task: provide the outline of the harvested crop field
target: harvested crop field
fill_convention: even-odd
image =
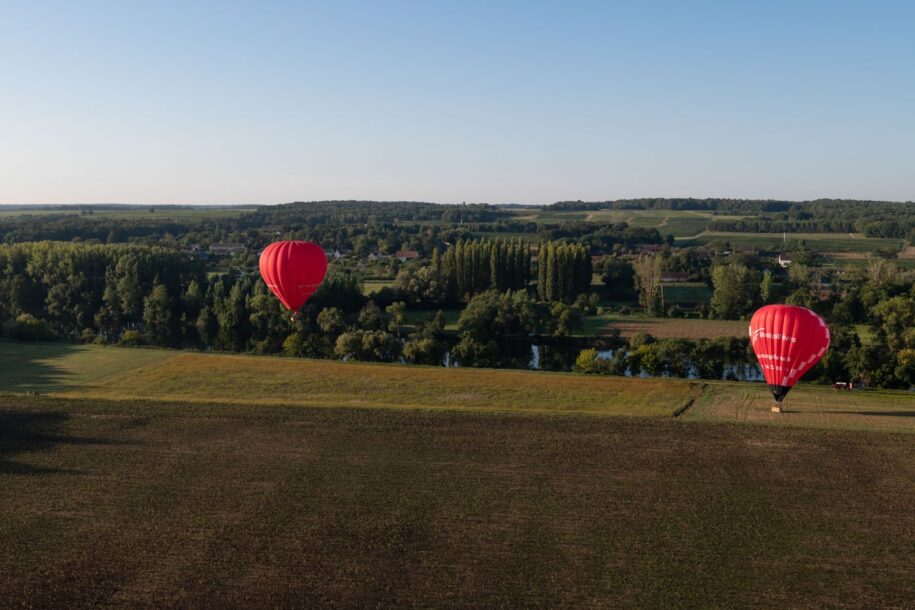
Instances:
[[[905,607],[915,596],[911,566],[915,560],[915,446],[908,435],[681,422],[674,420],[351,409],[322,409],[19,398],[0,398],[0,532],[0,596],[9,607],[492,607],[496,606],[757,607]]]
[[[595,316],[586,319],[583,335],[609,335],[614,329],[619,331],[621,337],[629,337],[641,333],[648,333],[659,338],[684,338],[693,339],[723,336],[748,336],[748,322],[743,321],[664,318],[641,318],[617,316],[611,315]]]

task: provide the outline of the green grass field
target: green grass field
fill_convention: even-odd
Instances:
[[[96,346],[49,343],[35,343],[0,340],[0,392],[24,392],[29,391],[54,392],[77,388],[86,388],[104,378],[123,374],[131,371],[158,364],[174,357],[178,353],[164,350],[104,348]]]
[[[548,209],[544,209],[537,214],[536,219],[537,223],[549,223],[572,222],[585,221],[588,213],[583,211],[565,211]]]
[[[801,385],[788,396],[795,413],[811,413],[811,417],[771,417],[768,391],[763,383],[694,381],[675,379],[639,379],[530,371],[428,367],[315,360],[76,345],[24,343],[0,340],[0,393],[22,394],[31,391],[60,397],[111,400],[137,400],[278,406],[336,407],[611,415],[670,417],[686,404],[693,404],[687,414],[705,419],[792,423],[815,427],[825,422],[821,412],[839,399],[849,405],[843,412],[827,413],[827,427],[872,428],[915,432],[915,393],[900,391],[837,393],[827,386]],[[746,322],[626,318],[625,324],[644,324],[623,332],[648,332],[662,336],[709,336],[708,324],[739,324],[744,331]],[[662,330],[672,321],[671,334]]]
[[[770,408],[773,403],[769,390],[761,383],[747,383],[707,382],[698,398],[682,416],[684,420],[712,422],[739,422],[790,427],[831,428],[865,431],[915,432],[915,393],[889,390],[841,391],[818,385],[800,384],[791,390],[783,403],[784,413],[772,413]]]
[[[273,405],[548,412],[620,415],[669,416],[678,408],[698,395],[699,385],[688,381],[630,380],[618,377],[594,377],[529,371],[458,369],[212,354],[172,351],[24,343],[0,341],[0,393],[36,391],[58,396],[115,400],[158,400]]]
[[[394,279],[380,280],[371,279],[373,280],[363,280],[363,294],[369,296],[385,288],[393,287],[395,283]]]
[[[803,246],[813,252],[872,252],[885,248],[901,249],[904,240],[865,237],[860,234],[834,233],[800,233],[788,234],[786,239],[779,233],[702,232],[702,234],[690,239],[682,239],[676,243],[679,247],[697,244],[730,243],[732,247],[740,249],[759,248],[769,250],[794,250]]]
[[[870,258],[867,253],[861,252],[825,252],[819,254],[816,261],[818,266],[829,269],[852,267],[860,269],[866,268],[870,263]],[[901,256],[893,260],[894,264],[904,269],[915,269],[915,259]]]
[[[581,329],[574,334],[578,336],[607,336],[617,329],[622,337],[629,337],[641,333],[647,333],[659,338],[684,338],[689,339],[712,338],[722,336],[747,336],[747,321],[663,318],[656,318],[633,315],[622,316],[613,312],[600,315],[587,316]]]
[[[613,210],[577,211],[560,211],[547,209],[540,212],[536,217],[536,221],[540,223],[553,223],[583,221],[605,223],[626,222],[632,226],[656,228],[664,235],[671,234],[679,238],[695,235],[705,230],[713,216],[709,213],[673,210]]]
[[[695,304],[708,303],[711,299],[714,290],[704,283],[698,282],[683,282],[681,283],[666,283],[662,285],[664,302],[670,304]]]
[[[408,325],[416,325],[426,320],[431,317],[435,316],[438,310],[428,309],[424,310],[410,310],[406,311],[406,321]],[[445,325],[444,329],[447,331],[458,331],[458,323],[462,310],[460,309],[442,309],[445,320]]]

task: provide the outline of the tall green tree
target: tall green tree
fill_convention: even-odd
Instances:
[[[772,303],[775,295],[774,290],[774,284],[772,272],[766,269],[763,273],[760,285],[760,300],[762,304]]]
[[[149,295],[144,299],[143,320],[145,333],[151,342],[158,345],[171,345],[173,337],[171,303],[166,287],[157,281]]]
[[[246,287],[242,281],[237,281],[232,285],[227,296],[216,307],[216,316],[219,328],[218,333],[218,345],[223,349],[231,351],[244,351],[246,347],[250,322],[246,304]]]
[[[892,352],[898,352],[907,348],[915,348],[915,296],[908,294],[893,297],[880,302],[872,308],[871,312],[875,323],[875,328],[880,338]]]
[[[721,319],[740,319],[753,312],[756,306],[759,293],[759,281],[757,273],[745,266],[738,263],[731,263],[724,265],[718,265],[712,269],[712,281],[714,290],[710,305],[711,310],[715,317]]]
[[[639,293],[639,302],[650,314],[655,315],[661,312],[663,308],[661,286],[661,276],[662,260],[660,256],[655,255],[651,256],[639,256],[633,263],[636,283]]]

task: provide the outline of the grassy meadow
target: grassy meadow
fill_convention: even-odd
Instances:
[[[826,253],[868,253],[887,248],[902,250],[905,242],[900,239],[866,237],[859,233],[789,233],[786,240],[782,233],[753,233],[708,231],[709,223],[716,219],[729,220],[745,218],[744,216],[726,215],[715,215],[709,212],[684,210],[616,210],[570,211],[544,209],[531,218],[539,223],[552,224],[564,222],[625,222],[633,226],[655,228],[663,235],[672,234],[677,240],[677,246],[730,243],[732,247],[740,249],[758,248],[770,250],[791,250],[799,248],[802,244],[811,251]]]
[[[737,422],[792,427],[836,428],[865,431],[915,432],[915,392],[884,390],[849,391],[809,384],[799,384],[792,389],[783,402],[784,413],[771,413],[773,400],[766,386],[761,383],[747,383],[707,382],[698,398],[681,417],[686,420],[712,422]]]
[[[668,416],[698,395],[700,384],[683,380],[630,380],[619,377],[601,377],[526,371],[407,366],[156,350],[20,343],[0,340],[0,362],[4,364],[0,382],[0,392],[37,392],[69,397],[87,397],[111,400],[150,400],[211,402],[240,404],[504,411],[518,411],[620,415]]]
[[[59,343],[40,343],[0,340],[0,393],[7,392],[19,393],[32,391],[44,393],[56,392],[90,387],[99,380],[163,362],[173,357],[177,353],[165,350],[104,348],[92,345],[75,345]]]
[[[794,250],[804,246],[810,251],[836,253],[855,252],[866,253],[888,248],[900,250],[904,242],[900,239],[866,237],[860,234],[840,233],[789,233],[786,238],[780,233],[714,232],[706,231],[692,238],[685,238],[677,242],[678,246],[729,242],[733,248],[744,249],[757,248],[771,250]]]
[[[430,318],[435,316],[438,310],[436,309],[414,309],[405,311],[406,325],[416,326]],[[462,310],[460,309],[441,309],[445,320],[445,325],[444,329],[447,331],[458,331],[458,323]]]
[[[544,209],[536,215],[535,220],[539,223],[550,224],[581,221],[608,223],[614,223],[625,222],[632,226],[651,228],[657,228],[662,235],[672,234],[678,238],[684,238],[696,235],[704,231],[714,216],[707,212],[671,210],[606,210],[584,211],[567,211]]]
[[[764,383],[669,379],[641,379],[533,371],[430,367],[301,359],[75,345],[27,343],[0,340],[0,394],[37,392],[55,397],[100,399],[110,401],[131,400],[281,406],[370,408],[670,417],[690,405],[682,417],[706,421],[744,421],[813,427],[915,431],[915,393],[902,391],[836,391],[827,386],[800,383],[786,399],[790,412],[781,417],[770,413],[771,399]],[[693,322],[707,326],[712,320],[663,320],[678,323],[683,335]],[[644,318],[642,328],[659,336],[671,336]]]
[[[685,338],[689,339],[710,338],[721,336],[746,336],[748,324],[746,321],[668,318],[657,318],[606,313],[586,317],[582,329],[574,334],[582,336],[595,336],[608,335],[615,330],[623,337],[629,337],[641,333],[647,333],[659,338]]]
[[[390,288],[395,285],[395,281],[392,277],[391,279],[371,279],[363,280],[362,287],[363,285],[362,291],[366,296],[370,296],[375,293],[380,291],[385,288]]]

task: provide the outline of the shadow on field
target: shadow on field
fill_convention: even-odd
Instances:
[[[83,474],[80,470],[38,467],[10,460],[19,454],[49,450],[57,445],[64,444],[86,445],[91,444],[110,444],[102,439],[69,436],[58,432],[71,417],[62,412],[0,411],[0,474]]]
[[[66,379],[71,373],[53,362],[75,352],[78,346],[61,343],[30,342],[7,340],[1,340],[0,345],[0,392],[37,392],[41,393],[66,390],[70,387]]]

